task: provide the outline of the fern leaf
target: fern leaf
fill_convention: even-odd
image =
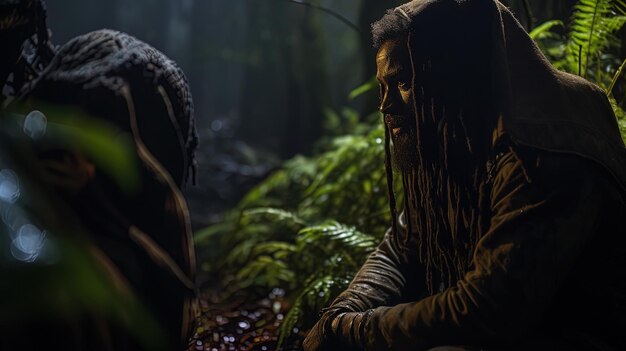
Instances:
[[[253,256],[258,256],[262,255],[271,256],[278,260],[285,259],[289,258],[289,255],[293,254],[298,252],[297,247],[295,245],[284,242],[278,241],[270,241],[268,242],[263,242],[258,244],[253,248],[252,253]]]
[[[310,316],[312,311],[318,311],[329,303],[330,299],[334,297],[338,292],[346,288],[349,280],[330,274],[319,276],[314,274],[307,279],[307,282],[302,290],[295,300],[294,304],[285,317],[279,329],[279,334],[278,349],[286,338],[292,335],[294,327],[301,325],[308,328],[314,321],[314,319],[306,321],[302,319],[306,315]]]
[[[608,96],[612,96],[612,91],[617,81],[621,75],[624,68],[626,64],[626,58],[622,63],[612,79],[610,84],[607,90],[606,89],[606,93]]]
[[[337,249],[344,249],[349,251],[354,255],[362,256],[363,257],[374,249],[378,241],[375,237],[360,232],[353,227],[343,225],[334,221],[322,225],[305,228],[299,232],[296,241],[297,245],[302,246],[315,246],[324,253],[330,255]]]
[[[282,346],[287,338],[292,335],[294,328],[297,324],[304,312],[302,306],[302,300],[298,299],[296,301],[289,311],[285,316],[278,330],[279,334],[277,345],[277,350],[281,349]]]
[[[349,100],[353,100],[357,97],[377,88],[378,86],[378,82],[375,76],[368,81],[362,85],[356,88],[349,93]]]
[[[564,25],[563,21],[557,20],[550,20],[536,27],[529,33],[530,37],[534,40],[537,40],[548,35],[552,33],[551,30],[555,27],[559,26],[563,27]]]
[[[292,285],[295,281],[295,274],[284,261],[277,260],[269,256],[260,256],[250,262],[237,273],[236,278],[239,289],[244,289],[251,286],[259,286],[269,288],[279,286],[287,286]]]
[[[248,210],[244,211],[244,217],[254,217],[266,219],[275,222],[284,222],[295,225],[297,227],[303,227],[307,225],[307,223],[295,214],[291,212],[276,208],[255,208]]]
[[[599,62],[603,52],[612,46],[618,45],[618,41],[614,34],[626,23],[626,4],[621,0],[581,0],[575,5],[571,21],[568,41],[566,47],[566,57],[564,62],[556,62],[557,67],[565,69],[571,73],[575,73],[579,65],[583,67],[582,75],[586,77],[591,71],[591,66]]]

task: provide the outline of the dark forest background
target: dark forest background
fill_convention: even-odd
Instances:
[[[311,154],[315,143],[325,133],[324,122],[332,110],[344,118],[363,116],[375,109],[377,98],[375,89],[354,99],[348,99],[349,92],[374,76],[375,69],[368,27],[386,10],[403,2],[395,0],[322,0],[309,2],[343,16],[361,31],[356,30],[329,13],[288,0],[138,0],[132,1],[110,0],[55,0],[48,2],[49,23],[54,44],[61,44],[73,37],[100,28],[110,28],[126,32],[152,45],[174,60],[182,67],[191,85],[200,137],[198,186],[186,189],[195,229],[220,220],[219,213],[235,204],[247,189],[286,159],[296,154]],[[533,25],[551,19],[568,20],[574,0],[528,0]],[[528,25],[528,14],[522,0],[507,0],[508,4],[523,24]]]

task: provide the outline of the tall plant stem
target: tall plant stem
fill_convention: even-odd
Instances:
[[[579,45],[578,63],[578,76],[582,76],[582,54],[583,46],[581,45]]]
[[[612,80],[606,92],[607,95],[610,96],[612,95],[612,91],[619,77],[620,77],[623,70],[626,65],[626,59],[625,59],[617,71]]]

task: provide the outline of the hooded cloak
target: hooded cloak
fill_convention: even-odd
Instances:
[[[506,137],[513,139],[516,143],[544,150],[574,154],[597,162],[611,173],[622,189],[626,191],[626,150],[617,125],[617,121],[604,91],[596,85],[578,76],[557,70],[549,62],[508,9],[498,1],[488,0],[422,0],[407,3],[393,10],[409,21],[408,49],[418,48],[457,64],[449,67],[447,77],[460,77],[457,82],[467,82],[467,86],[461,87],[461,93],[482,86],[487,86],[495,107],[499,109],[499,120],[486,122],[485,128],[494,129],[493,144]],[[468,81],[472,76],[470,70],[478,64],[486,65],[489,76],[481,77],[479,81]],[[485,50],[476,51],[477,47]]]
[[[117,127],[122,135],[132,138],[132,151],[137,158],[139,184],[134,191],[125,191],[93,162],[80,155],[82,150],[49,150],[43,147],[38,156],[49,174],[43,174],[47,186],[58,191],[80,218],[91,240],[104,254],[165,330],[163,349],[183,348],[191,334],[197,311],[196,261],[188,208],[180,188],[195,170],[194,153],[198,141],[193,116],[193,105],[187,81],[181,69],[164,55],[148,45],[126,34],[110,30],[99,30],[74,38],[60,48],[51,62],[38,78],[28,83],[8,109],[25,115],[31,110],[39,110],[48,115],[77,112],[77,118],[84,114],[110,123]],[[115,347],[128,348],[133,338],[113,333],[112,338],[121,342]],[[90,348],[107,349],[108,345],[97,345]]]

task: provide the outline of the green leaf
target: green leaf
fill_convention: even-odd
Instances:
[[[530,37],[534,40],[536,40],[542,36],[546,36],[546,34],[550,33],[553,27],[559,26],[563,27],[564,25],[562,21],[558,20],[550,20],[536,27],[529,33]]]
[[[577,73],[579,64],[583,70],[581,74],[585,77],[593,73],[593,67],[598,65],[603,53],[611,47],[619,45],[619,41],[614,35],[626,22],[626,4],[620,0],[580,0],[574,7],[574,11],[570,21],[570,27],[569,38],[566,45],[566,58],[557,67],[563,68],[572,73]],[[582,51],[582,57],[580,57],[579,51]],[[598,81],[603,78],[595,77]]]
[[[244,211],[243,216],[246,217],[260,217],[267,218],[273,221],[282,222],[287,222],[296,226],[301,227],[306,226],[307,223],[293,213],[281,209],[273,208],[256,208]]]
[[[378,82],[376,78],[377,77],[373,77],[365,83],[351,91],[348,96],[349,100],[353,100],[358,97],[372,90],[374,90],[378,88]]]
[[[612,93],[614,87],[624,68],[626,64],[626,58],[622,63],[617,71],[613,77],[609,86],[606,91],[607,95],[611,97]]]

